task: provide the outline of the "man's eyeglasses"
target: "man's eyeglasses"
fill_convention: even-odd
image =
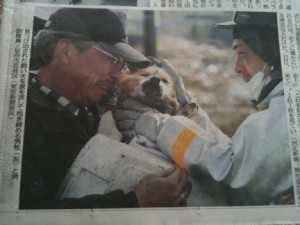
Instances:
[[[94,46],[90,46],[93,48],[99,51],[109,57],[112,60],[110,60],[114,68],[114,69],[119,70],[121,71],[125,66],[125,60],[122,58],[118,58],[114,56],[106,51],[100,48],[93,45]]]

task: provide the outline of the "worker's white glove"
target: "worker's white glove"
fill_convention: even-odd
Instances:
[[[115,110],[113,114],[117,127],[123,136],[123,141],[130,141],[133,137],[137,135],[141,135],[145,137],[151,141],[151,142],[156,143],[157,137],[159,132],[161,128],[164,123],[170,116],[169,114],[162,114],[152,108],[146,106],[132,99],[126,99],[121,103],[121,107]]]

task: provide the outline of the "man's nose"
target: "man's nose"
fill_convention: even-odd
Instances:
[[[242,74],[244,71],[244,66],[241,62],[238,57],[237,57],[234,64],[233,68],[234,72],[238,74]]]

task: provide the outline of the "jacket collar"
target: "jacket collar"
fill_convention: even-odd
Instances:
[[[271,79],[269,83],[262,89],[261,93],[257,102],[255,103],[257,108],[261,110],[267,108],[270,101],[273,97],[279,96],[284,94],[282,78],[282,72],[278,70],[275,70],[271,72],[270,77]]]
[[[28,102],[30,109],[34,115],[38,120],[43,127],[44,127],[45,131],[50,133],[63,131],[68,129],[68,125],[66,121],[63,117],[62,114],[56,106],[56,103],[45,97],[29,84],[28,89]],[[65,115],[65,117],[72,117],[72,115]]]
[[[273,100],[271,99],[281,96],[285,95],[284,94],[284,90],[283,83],[282,81],[274,88],[273,89],[273,90],[268,94],[266,98],[265,98],[258,104],[255,106],[260,110],[262,110],[268,108],[270,103]]]
[[[66,111],[75,115],[77,115],[80,108],[84,108],[73,103],[67,99],[65,97],[50,89],[38,82],[34,76],[29,80],[31,81],[29,81],[33,88],[43,96],[45,96],[45,97],[53,102],[55,102],[54,107],[55,107],[60,111]]]

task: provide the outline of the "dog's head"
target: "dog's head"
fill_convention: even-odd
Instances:
[[[137,100],[163,113],[168,113],[172,115],[176,114],[179,109],[179,104],[176,95],[175,87],[171,78],[164,70],[158,67],[154,66],[150,66],[143,69],[139,69],[125,73],[122,78],[120,84],[120,98],[123,99],[129,97]]]

